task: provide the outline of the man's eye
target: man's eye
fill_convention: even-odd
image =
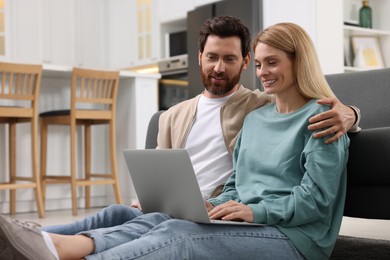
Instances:
[[[233,57],[229,57],[225,59],[227,62],[234,62],[237,60]]]

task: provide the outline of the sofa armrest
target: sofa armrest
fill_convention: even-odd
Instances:
[[[349,151],[349,157],[347,169],[348,182],[347,183],[347,195],[344,215],[352,217],[384,219],[390,219],[390,207],[385,206],[384,201],[390,197],[390,127],[365,129],[357,133],[350,133],[349,136],[351,141]]]

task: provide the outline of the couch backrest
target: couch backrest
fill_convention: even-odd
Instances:
[[[161,110],[152,115],[148,125],[146,136],[145,149],[155,149],[157,146],[157,139],[159,127],[159,119],[160,115],[166,110]]]
[[[390,68],[383,69],[348,73],[327,75],[326,79],[336,95],[342,103],[356,106],[360,109],[362,118],[361,119],[360,126],[365,129],[369,128],[390,126],[390,117],[388,114],[390,110]]]

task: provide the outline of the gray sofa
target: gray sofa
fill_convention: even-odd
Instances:
[[[348,180],[347,195],[344,216],[373,219],[383,219],[390,220],[390,165],[385,162],[390,159],[390,113],[390,69],[327,75],[327,79],[338,98],[345,104],[351,104],[360,108],[362,117],[360,124],[362,131],[355,134],[348,134],[351,140],[350,149],[350,155],[348,163]],[[390,241],[340,236],[337,241],[331,259],[386,259],[390,259]],[[163,111],[159,111],[152,117],[148,129],[145,148],[154,149],[157,145],[158,120],[160,115]]]
[[[360,108],[362,117],[360,124],[362,131],[356,134],[349,134],[351,142],[349,150],[347,195],[344,216],[372,219],[383,219],[390,220],[390,165],[385,162],[390,159],[390,68],[386,69],[328,75],[327,80],[338,98],[345,104],[352,104]],[[340,236],[335,246],[331,259],[390,259],[390,241]]]

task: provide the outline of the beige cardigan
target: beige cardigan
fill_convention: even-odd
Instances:
[[[221,125],[225,143],[230,155],[232,155],[236,140],[244,121],[246,115],[253,110],[264,105],[271,103],[271,97],[264,93],[257,90],[252,91],[240,85],[236,92],[225,104],[221,109]],[[195,119],[198,101],[201,95],[197,95],[196,97],[182,102],[172,107],[165,112],[161,114],[159,122],[158,147],[161,148],[183,148],[185,144],[188,135]]]

